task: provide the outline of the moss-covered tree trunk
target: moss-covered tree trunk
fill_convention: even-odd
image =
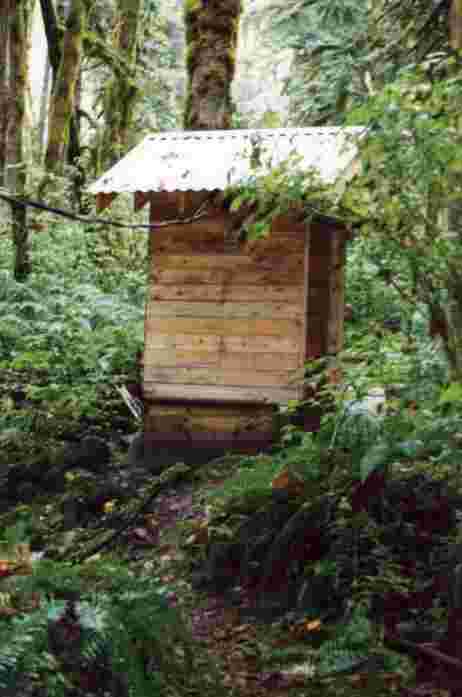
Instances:
[[[0,5],[0,187],[5,185],[5,179],[7,156],[7,146],[8,124],[12,117],[11,109],[12,105],[9,52],[11,26],[14,15],[14,5],[13,0],[4,0]]]
[[[447,304],[445,310],[445,315],[447,319],[447,338],[445,342],[451,373],[451,379],[462,384],[462,253],[454,255],[451,261],[451,271],[447,289]],[[450,7],[449,20],[449,41],[452,49],[460,53],[462,46],[462,0],[452,0]],[[462,250],[462,201],[456,200],[449,203],[448,214],[448,235],[455,243],[455,250]],[[459,110],[456,126],[459,132],[462,132],[461,100],[457,97]],[[452,177],[460,177],[460,174],[453,174]],[[455,187],[459,188],[459,181]]]
[[[51,75],[51,66],[48,54],[47,54],[44,71],[44,81],[42,86],[42,90],[40,98],[40,108],[38,128],[40,155],[40,160],[42,160],[45,150],[47,133],[48,117]]]
[[[53,0],[40,0],[41,13],[47,41],[48,52],[48,56],[52,70],[52,90],[54,88],[58,74],[61,61],[61,31],[58,25],[58,18]]]
[[[184,117],[184,127],[189,130],[214,129],[231,129],[233,108],[231,94],[231,86],[235,72],[239,22],[241,7],[241,0],[185,0],[187,85],[187,92]]]
[[[28,65],[29,33],[33,0],[16,0],[11,29],[9,49],[10,79],[12,106],[12,117],[9,124],[8,135],[7,162],[11,167],[8,179],[8,185],[19,198],[25,195],[27,176],[25,138],[26,107],[28,80]],[[25,281],[31,271],[30,249],[25,206],[12,204],[12,231],[15,250],[14,273],[15,279],[19,281]]]
[[[139,92],[136,83],[136,67],[141,5],[141,0],[118,0],[118,11],[117,26],[114,36],[114,49],[123,59],[128,68],[125,73],[116,73],[109,82],[105,98],[105,116],[106,126],[102,141],[102,151],[100,160],[107,168],[117,161],[127,148],[133,121],[134,110]]]
[[[66,149],[69,139],[69,130],[74,111],[76,88],[80,73],[83,48],[83,35],[86,19],[86,0],[73,0],[66,23],[66,31],[64,37],[60,66],[54,83],[53,92],[51,97],[47,148],[45,158],[45,166],[48,172],[60,172],[65,159]]]

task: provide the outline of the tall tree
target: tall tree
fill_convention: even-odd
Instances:
[[[105,104],[106,126],[102,144],[102,158],[107,167],[112,165],[124,152],[129,142],[129,135],[133,120],[134,109],[138,95],[138,89],[136,81],[136,72],[141,0],[118,0],[118,13],[114,35],[114,47],[117,55],[125,61],[126,69],[123,73],[114,74],[109,83],[105,97]]]
[[[52,90],[56,82],[61,61],[61,44],[62,32],[59,26],[58,17],[53,0],[40,0],[40,3],[48,50],[48,56],[52,71]]]
[[[0,6],[0,186],[4,185],[5,181],[7,150],[7,144],[8,124],[12,117],[12,97],[10,91],[10,71],[9,50],[11,30],[14,14],[14,5],[13,0],[5,0]]]
[[[453,374],[458,381],[462,382],[462,276],[459,265],[461,260],[460,256],[450,268],[448,276],[447,308],[446,312],[447,322],[447,337],[446,348],[451,365]],[[462,48],[462,0],[452,0],[448,18],[449,42],[450,48],[459,55]],[[448,209],[448,236],[455,242],[458,249],[462,249],[462,200],[459,196],[449,202]],[[462,131],[462,120],[461,115],[462,100],[459,95],[454,109],[458,114],[455,123],[456,130],[460,135]],[[460,171],[450,175],[451,188],[454,192],[460,190]],[[454,66],[456,76],[458,71],[460,80],[460,66]]]
[[[40,159],[42,159],[46,145],[47,131],[48,112],[50,92],[51,72],[51,66],[48,54],[47,52],[44,69],[44,79],[40,99],[40,109],[38,127]]]
[[[184,127],[189,130],[200,129],[231,129],[233,108],[231,94],[231,85],[235,73],[241,0],[185,0],[187,91],[184,118]]]
[[[74,112],[76,89],[80,73],[83,45],[83,35],[86,21],[87,9],[87,0],[72,0],[67,19],[61,58],[58,71],[55,79],[51,98],[47,149],[45,157],[45,165],[48,172],[59,172],[65,159],[66,147],[69,142],[69,131]],[[50,53],[50,58],[53,66],[53,61]]]
[[[18,197],[25,196],[27,174],[25,144],[25,128],[29,62],[28,57],[28,52],[30,45],[29,36],[33,6],[33,0],[16,0],[12,17],[10,38],[9,45],[10,89],[12,108],[12,116],[8,125],[7,142],[8,186]],[[25,280],[29,274],[31,269],[29,240],[27,224],[26,208],[16,204],[12,204],[13,239],[15,247],[15,258],[14,273],[16,280],[21,281]]]

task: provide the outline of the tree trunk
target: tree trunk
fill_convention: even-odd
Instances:
[[[11,168],[8,180],[9,186],[16,195],[20,197],[25,195],[26,184],[27,180],[26,155],[24,143],[28,76],[28,50],[29,46],[28,31],[30,27],[31,10],[33,3],[29,0],[16,0],[15,12],[11,26],[10,47],[10,80],[13,103],[12,116],[8,136],[8,151],[7,160]],[[31,270],[30,249],[25,206],[12,205],[13,237],[15,252],[14,275],[17,282],[26,280]]]
[[[461,265],[462,259],[454,257],[451,261],[452,272],[450,276],[447,289],[448,297],[445,313],[447,320],[448,337],[445,343],[452,381],[462,383],[462,269]],[[449,42],[452,49],[459,52],[462,47],[462,0],[452,0],[449,15]],[[454,240],[456,249],[461,249],[462,237],[462,201],[454,200],[448,205],[448,235],[450,239]],[[462,120],[459,115],[457,127],[460,133],[462,127]],[[453,177],[459,177],[454,173]]]
[[[239,22],[241,7],[241,0],[185,0],[186,43],[187,47],[186,59],[188,83],[184,117],[184,127],[189,130],[210,129],[231,129],[233,108],[231,94],[231,85],[235,72]]]
[[[24,135],[24,139],[25,162],[27,167],[26,171],[29,172],[30,168],[33,164],[34,138],[35,138],[34,129],[33,99],[30,76],[31,72],[31,67],[30,63],[32,54],[32,35],[34,15],[35,13],[36,0],[29,0],[29,4],[26,18],[27,24],[25,29],[27,46],[26,44],[25,56],[26,64],[24,69],[26,78]]]
[[[449,14],[449,37],[451,48],[458,51],[462,46],[462,0],[452,0],[451,2]]]
[[[74,105],[74,113],[71,119],[69,145],[67,156],[68,163],[74,167],[72,175],[72,179],[73,203],[81,213],[90,213],[83,203],[82,194],[86,179],[86,172],[80,161],[81,150],[80,145],[81,121],[82,83],[82,76],[80,71],[76,86]]]
[[[57,15],[62,21],[66,22],[69,16],[72,4],[72,0],[58,0],[56,5],[57,7]]]
[[[39,133],[40,161],[42,161],[46,144],[47,134],[48,109],[50,94],[51,72],[51,66],[48,54],[47,53],[44,75],[44,79],[40,101],[40,109],[38,129]]]
[[[5,185],[6,180],[7,146],[8,124],[11,117],[12,99],[10,91],[11,82],[10,77],[9,52],[9,45],[11,28],[10,26],[14,12],[13,7],[13,0],[4,0],[0,8],[0,187]]]
[[[119,0],[118,25],[115,37],[115,49],[122,57],[130,67],[125,75],[114,75],[109,83],[105,99],[105,112],[106,126],[102,146],[102,159],[106,166],[110,166],[119,159],[126,149],[129,142],[129,135],[133,119],[134,109],[138,95],[138,89],[136,83],[136,69],[138,36],[141,4],[140,0]]]
[[[48,141],[45,159],[45,166],[48,172],[60,172],[65,158],[66,149],[69,139],[69,131],[74,108],[76,87],[80,72],[82,53],[83,34],[86,16],[85,0],[73,0],[66,25],[61,62],[54,86],[50,108]]]
[[[52,90],[53,92],[59,69],[61,63],[60,30],[58,26],[58,20],[55,8],[52,0],[40,0],[40,3],[47,42],[48,52],[48,56],[52,70],[53,79],[52,84]]]
[[[449,343],[448,341],[449,348],[448,355],[452,382],[458,382],[462,384],[462,273],[449,284],[448,289],[448,307]]]

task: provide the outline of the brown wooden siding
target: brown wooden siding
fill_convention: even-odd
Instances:
[[[164,448],[178,452],[178,458],[187,461],[203,461],[205,455],[221,454],[223,451],[236,449],[242,452],[255,452],[266,447],[274,441],[277,433],[273,409],[267,406],[248,405],[244,403],[237,405],[208,405],[199,403],[189,404],[182,403],[171,404],[151,403],[146,413],[145,430],[147,437],[147,445],[155,449]]]
[[[310,227],[310,237],[307,281],[308,285],[307,340],[307,347],[306,360],[315,359],[329,352],[329,341],[328,330],[331,313],[331,274],[333,269],[332,258],[332,252],[334,245],[335,232],[327,226],[314,223]]]
[[[280,218],[270,238],[251,242],[227,252],[225,240],[226,212],[216,210],[213,218],[187,225],[177,225],[155,230],[151,235],[151,279],[146,312],[146,335],[144,365],[144,392],[147,399],[197,400],[201,389],[203,400],[256,402],[283,401],[300,396],[299,385],[303,359],[300,347],[303,330],[304,304],[304,225]],[[194,208],[192,197],[186,197],[183,203],[186,215]],[[154,222],[161,209],[154,200],[151,216]]]
[[[342,340],[343,300],[343,234],[324,225],[313,224],[308,228],[288,217],[277,219],[270,238],[232,246],[225,242],[225,230],[229,222],[229,214],[216,208],[213,217],[190,224],[157,229],[150,234],[150,283],[146,309],[144,366],[145,430],[153,447],[179,448],[184,458],[203,447],[209,452],[230,449],[253,452],[270,444],[276,436],[274,405],[303,397],[303,368],[305,361],[340,349]],[[183,216],[190,216],[207,194],[187,192],[183,194],[156,194],[151,200],[151,221],[179,217],[179,202]]]

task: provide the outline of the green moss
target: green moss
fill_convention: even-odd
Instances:
[[[202,8],[202,1],[200,0],[185,0],[184,9],[184,14],[186,15],[200,11]]]
[[[210,119],[215,123],[213,114],[221,114],[222,127],[229,128],[230,117],[222,114],[222,106],[228,112],[231,108],[231,100],[228,91],[235,72],[236,60],[236,49],[239,27],[239,16],[242,8],[240,3],[235,0],[223,0],[212,8],[206,6],[206,3],[198,0],[185,0],[184,8],[187,46],[186,59],[189,87],[185,110],[185,128],[199,125],[191,122],[191,118]],[[196,71],[199,65],[204,69],[195,79],[194,88],[197,93],[189,92]],[[224,49],[217,54],[215,48],[219,43]],[[204,108],[198,108],[201,102]],[[201,122],[200,127],[205,127]]]
[[[186,50],[186,54],[185,58],[187,70],[192,71],[195,66],[197,62],[198,46],[199,46],[198,42],[193,41],[187,46]]]
[[[187,91],[184,108],[183,127],[186,129],[188,129],[190,125],[191,112],[192,104],[192,95],[190,86]]]
[[[233,77],[234,75],[236,64],[236,48],[234,45],[233,47],[229,48],[226,53],[229,63],[229,68],[232,72]]]

